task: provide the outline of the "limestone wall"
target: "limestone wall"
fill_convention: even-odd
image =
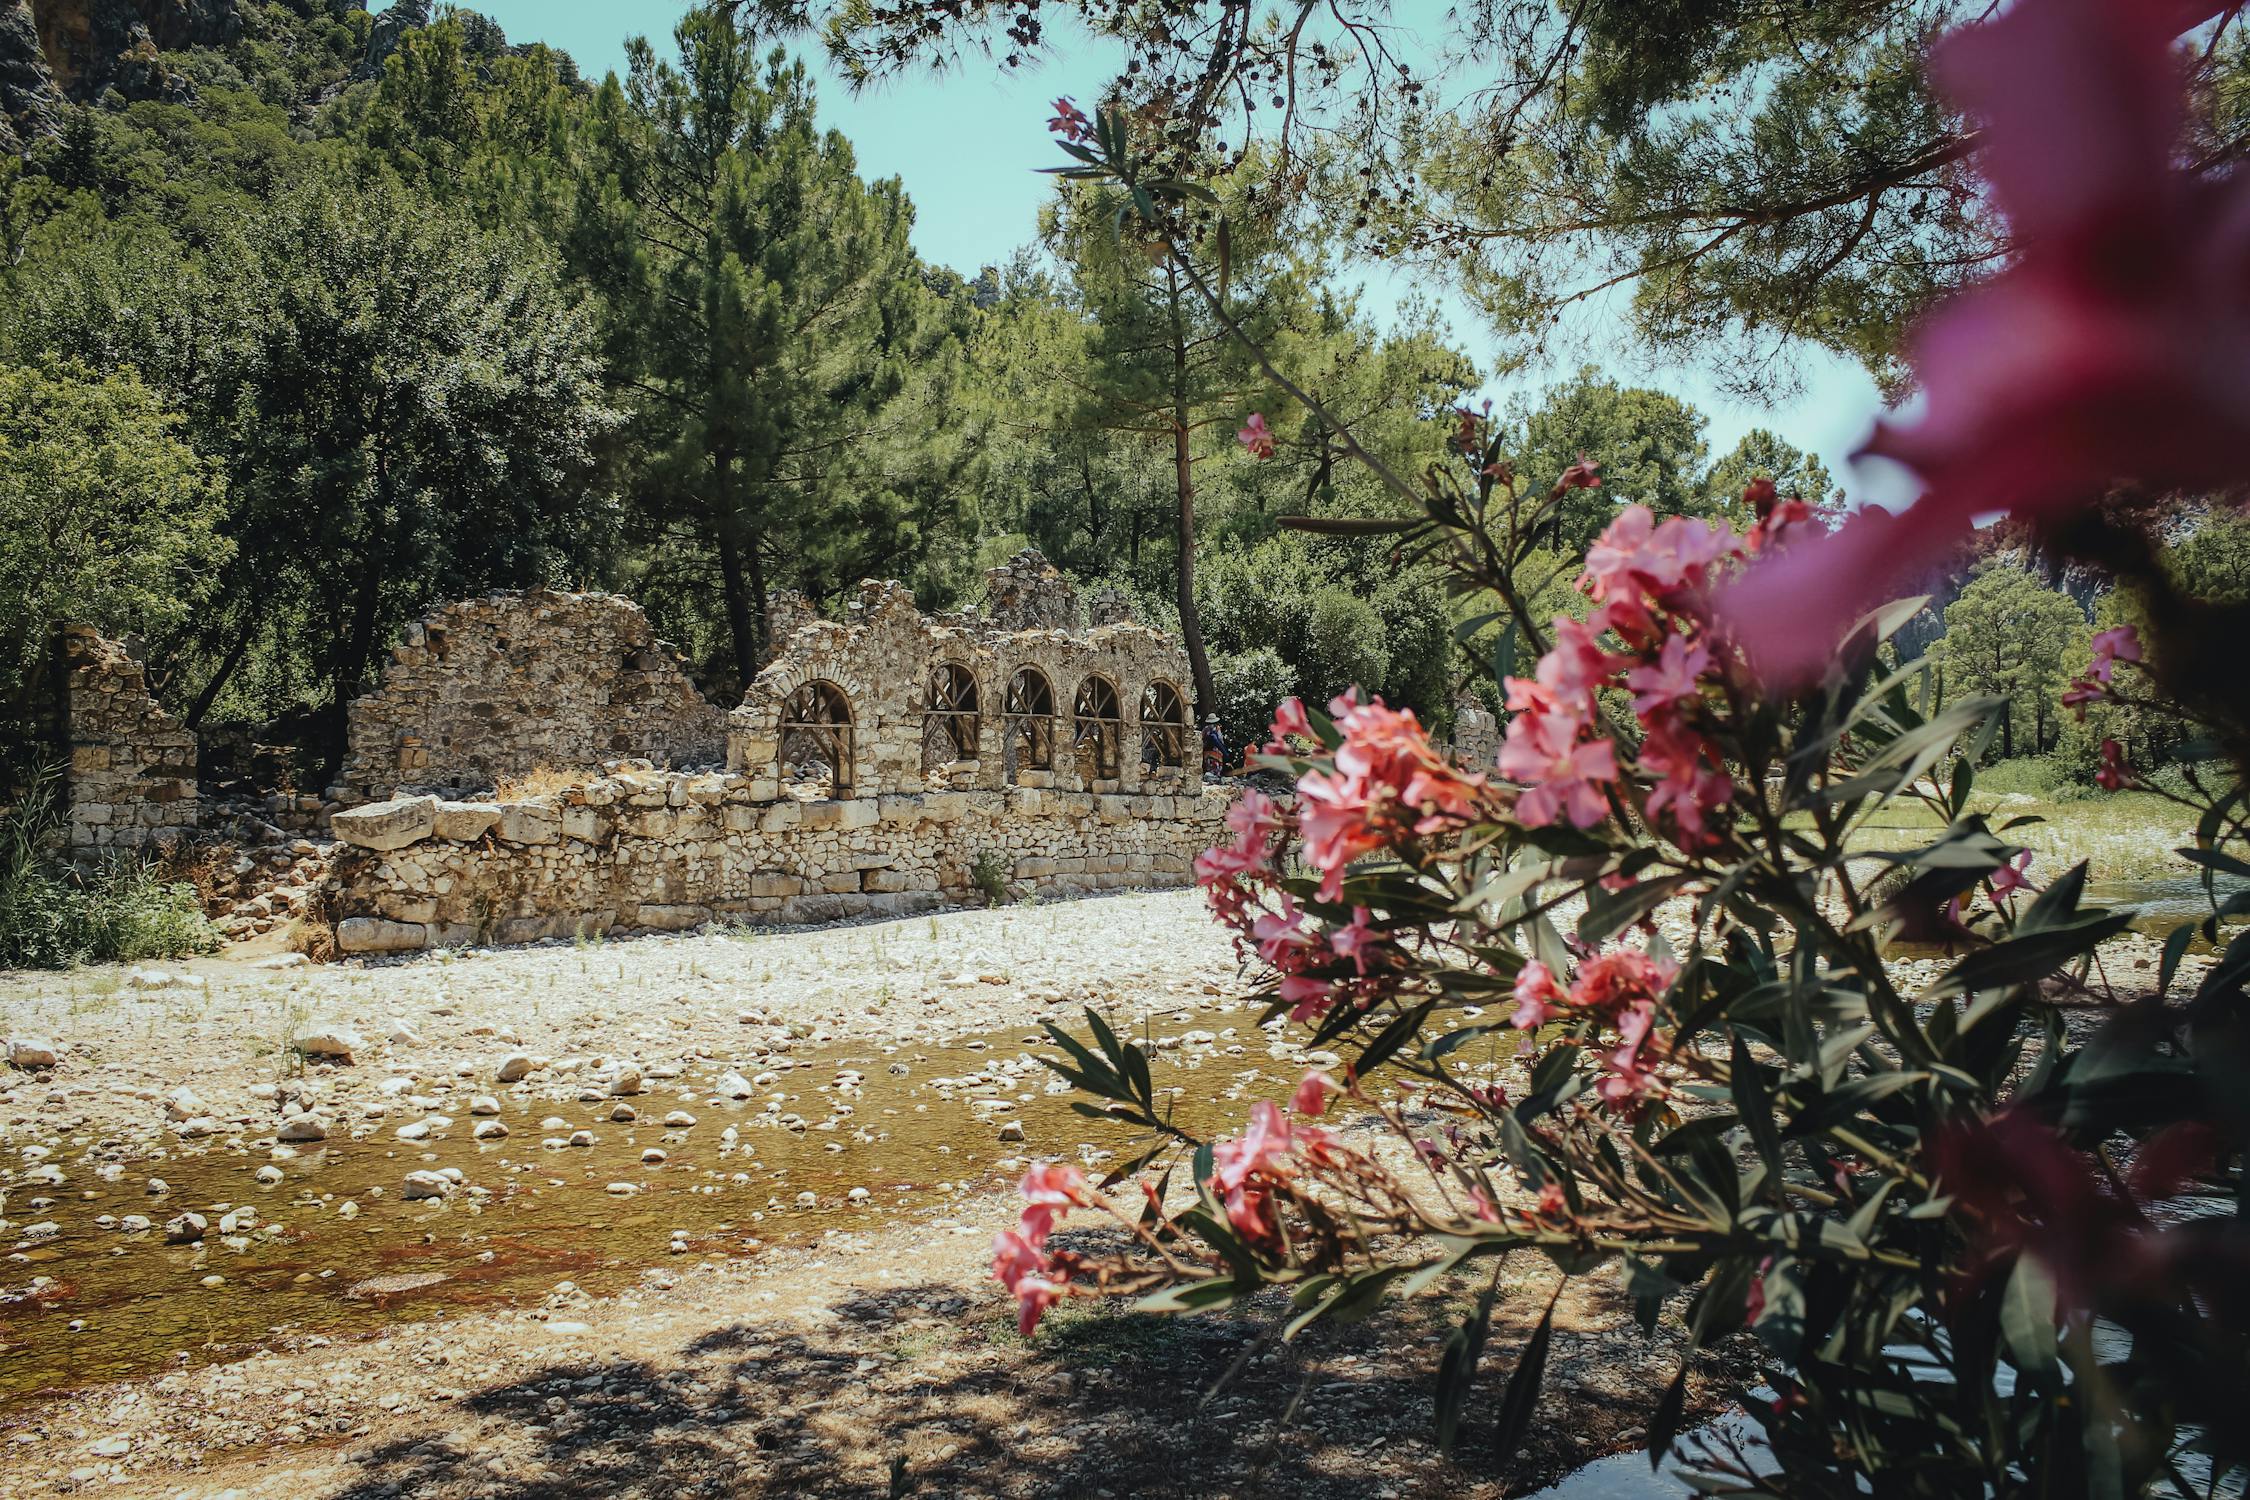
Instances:
[[[347,846],[333,861],[324,897],[341,952],[405,951],[478,942],[515,943],[628,929],[680,929],[718,919],[784,924],[916,912],[972,896],[980,862],[1024,893],[1059,894],[1188,883],[1194,856],[1220,837],[1233,788],[1196,783],[1178,795],[1108,795],[1037,788],[882,795],[839,800],[762,799],[743,774],[625,770],[545,798],[509,803],[401,799],[337,813],[333,830]]]
[[[112,853],[158,847],[195,826],[198,817],[196,737],[156,703],[147,690],[144,666],[126,647],[83,625],[63,629],[60,646],[68,756],[66,850],[76,860],[96,859]]]
[[[377,690],[354,701],[349,707],[347,756],[330,799],[348,804],[388,797],[398,790],[489,791],[496,782],[543,767],[589,771],[608,760],[637,757],[672,766],[716,765],[724,754],[725,713],[699,695],[671,646],[656,640],[641,608],[618,595],[540,591],[499,593],[448,604],[408,627]]]

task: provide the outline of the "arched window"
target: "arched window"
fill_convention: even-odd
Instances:
[[[851,796],[854,747],[851,710],[844,693],[832,683],[817,680],[803,684],[784,701],[780,721],[780,769],[785,778],[800,783],[824,783],[829,797],[840,798]]]
[[[1102,676],[1090,674],[1079,683],[1074,703],[1074,743],[1083,759],[1090,759],[1094,777],[1106,779],[1118,776],[1121,757],[1122,722],[1119,698],[1114,685]]]
[[[1190,737],[1187,706],[1179,689],[1168,681],[1152,681],[1142,695],[1140,710],[1142,737],[1142,764],[1152,768],[1184,768],[1189,765]]]
[[[1047,771],[1054,767],[1054,693],[1048,680],[1038,669],[1026,666],[1015,673],[1009,683],[1003,709],[1004,757],[1009,775],[1020,769]]]
[[[980,707],[976,680],[969,668],[958,663],[944,662],[935,665],[928,686],[924,730],[924,765],[977,759],[980,727]]]

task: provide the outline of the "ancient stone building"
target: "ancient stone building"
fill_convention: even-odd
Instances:
[[[670,766],[716,765],[725,753],[725,715],[696,691],[673,647],[654,638],[644,611],[619,595],[538,591],[498,593],[445,605],[405,630],[378,689],[354,701],[349,707],[347,756],[330,799],[348,804],[414,791],[489,792],[497,782],[544,767],[592,770],[605,760],[639,758]]]
[[[624,928],[688,926],[711,920],[802,921],[919,910],[996,886],[1048,894],[1187,882],[1194,856],[1221,834],[1231,789],[1203,784],[1186,695],[1187,661],[1174,638],[1130,621],[1086,628],[1069,583],[1033,552],[993,570],[986,613],[925,617],[901,584],[867,582],[839,622],[776,611],[798,622],[727,719],[724,772],[623,766],[541,797],[502,802],[403,797],[336,814],[332,827],[345,845],[325,895],[339,946],[345,952],[397,951],[473,941],[519,941]],[[469,702],[492,673],[486,654],[470,658],[469,684],[441,687],[439,666],[407,653],[400,664],[428,702]],[[448,747],[450,765],[472,746],[466,729]],[[385,716],[386,734],[401,734],[411,718]],[[378,700],[401,702],[389,680]]]
[[[67,801],[66,850],[76,860],[97,859],[112,853],[156,848],[196,826],[197,817],[197,747],[194,735],[158,705],[148,691],[143,664],[123,645],[86,626],[71,626],[61,632],[60,653],[68,757],[65,788]]]

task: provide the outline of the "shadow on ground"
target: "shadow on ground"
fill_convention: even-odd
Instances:
[[[658,1362],[563,1362],[457,1402],[451,1430],[387,1444],[351,1458],[361,1473],[334,1500],[466,1497],[494,1500],[733,1496],[1129,1497],[1286,1495],[1292,1498],[1518,1495],[1630,1439],[1674,1367],[1676,1352],[1560,1320],[1549,1393],[1529,1452],[1503,1465],[1488,1455],[1495,1406],[1514,1353],[1545,1300],[1530,1290],[1504,1301],[1457,1465],[1439,1457],[1430,1434],[1430,1371],[1461,1302],[1404,1308],[1378,1324],[1316,1330],[1287,1346],[1272,1340],[1278,1302],[1235,1317],[1157,1318],[1068,1303],[1026,1342],[996,1300],[934,1282],[841,1301],[820,1327],[748,1321],[721,1326]]]

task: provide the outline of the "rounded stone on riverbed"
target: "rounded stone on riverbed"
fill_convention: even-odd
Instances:
[[[668,1159],[666,1152],[660,1148],[650,1147],[642,1152],[641,1159],[645,1164],[660,1164]]]
[[[473,1116],[497,1116],[501,1111],[501,1107],[497,1099],[489,1095],[480,1095],[472,1099],[469,1106],[469,1113]]]
[[[409,1201],[447,1198],[453,1190],[453,1183],[445,1176],[435,1171],[417,1170],[406,1174],[403,1186],[403,1197]]]
[[[608,1117],[613,1123],[631,1123],[638,1119],[637,1111],[630,1103],[619,1102],[611,1110]]]
[[[691,1128],[697,1123],[695,1115],[685,1111],[673,1110],[665,1116],[662,1123],[666,1128],[679,1129]]]
[[[639,1191],[639,1185],[635,1183],[622,1181],[608,1183],[606,1191],[613,1195],[624,1196],[633,1194]]]
[[[191,1211],[183,1213],[168,1221],[165,1227],[166,1238],[169,1243],[180,1244],[196,1242],[203,1238],[208,1228],[208,1220],[202,1215]]]
[[[60,1050],[51,1039],[30,1037],[11,1038],[8,1048],[8,1060],[14,1067],[24,1070],[50,1069],[59,1065]]]
[[[503,1084],[510,1084],[523,1080],[534,1070],[534,1060],[526,1054],[519,1052],[505,1057],[498,1066],[495,1073],[496,1080]]]
[[[254,1175],[257,1182],[262,1185],[271,1186],[283,1182],[285,1174],[279,1167],[268,1165],[259,1168]]]
[[[503,1121],[488,1119],[479,1122],[473,1129],[473,1138],[480,1141],[502,1139],[510,1134],[509,1128]]]

